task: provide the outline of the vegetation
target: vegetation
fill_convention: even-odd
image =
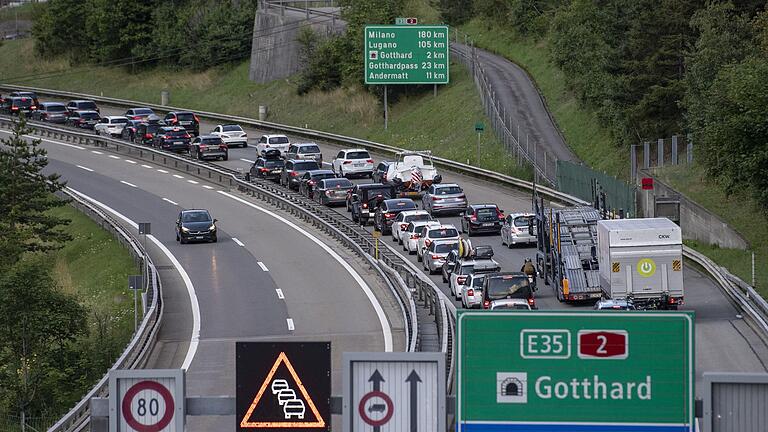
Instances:
[[[55,175],[43,175],[42,170],[47,166],[47,157],[38,140],[28,140],[22,137],[30,132],[22,118],[16,125],[10,138],[0,140],[0,226],[4,234],[0,242],[0,334],[0,419],[15,418],[39,418],[60,414],[73,405],[92,384],[102,376],[116,356],[116,348],[125,343],[129,335],[120,324],[123,313],[116,308],[93,308],[95,304],[108,304],[118,298],[113,292],[97,301],[91,298],[81,298],[84,287],[90,290],[112,288],[119,278],[124,283],[127,272],[135,270],[126,251],[115,254],[120,248],[104,248],[93,238],[105,235],[96,225],[79,220],[64,233],[63,227],[68,224],[74,210],[62,207],[65,203],[51,194],[64,186]],[[93,332],[89,317],[91,313],[113,329],[106,332]],[[77,260],[92,252],[88,266]],[[11,425],[0,425],[4,430]]]

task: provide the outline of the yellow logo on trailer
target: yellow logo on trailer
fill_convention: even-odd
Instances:
[[[640,275],[641,276],[646,278],[650,277],[654,275],[656,270],[656,265],[653,259],[645,258],[638,261],[637,266],[637,270]]]

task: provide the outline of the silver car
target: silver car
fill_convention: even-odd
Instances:
[[[438,240],[430,244],[430,245],[425,252],[422,261],[424,270],[429,272],[429,274],[434,274],[442,270],[442,268],[450,251],[458,248],[458,242],[451,240]]]
[[[531,310],[530,304],[524,299],[501,299],[490,302],[490,310],[501,310],[505,309],[520,310]]]
[[[466,196],[461,187],[456,184],[432,184],[422,198],[423,208],[433,215],[440,213],[453,213],[457,214],[466,211],[468,205]]]
[[[315,160],[322,167],[323,156],[319,147],[316,143],[296,143],[290,145],[284,156],[286,160],[294,159],[297,160]]]
[[[533,214],[528,213],[515,213],[507,215],[501,228],[501,239],[502,245],[506,245],[510,248],[517,244],[534,244],[537,242],[536,227]]]
[[[477,272],[470,275],[466,281],[461,287],[461,297],[462,307],[469,309],[472,308],[481,308],[483,298],[482,293],[483,281],[486,274]]]

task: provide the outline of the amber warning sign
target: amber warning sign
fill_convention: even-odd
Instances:
[[[238,343],[236,347],[237,353],[237,417],[237,427],[239,431],[268,430],[314,431],[329,430],[330,426],[330,343]]]

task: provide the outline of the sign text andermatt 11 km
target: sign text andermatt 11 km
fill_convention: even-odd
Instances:
[[[447,26],[365,26],[365,84],[447,84],[449,80],[449,32]]]

